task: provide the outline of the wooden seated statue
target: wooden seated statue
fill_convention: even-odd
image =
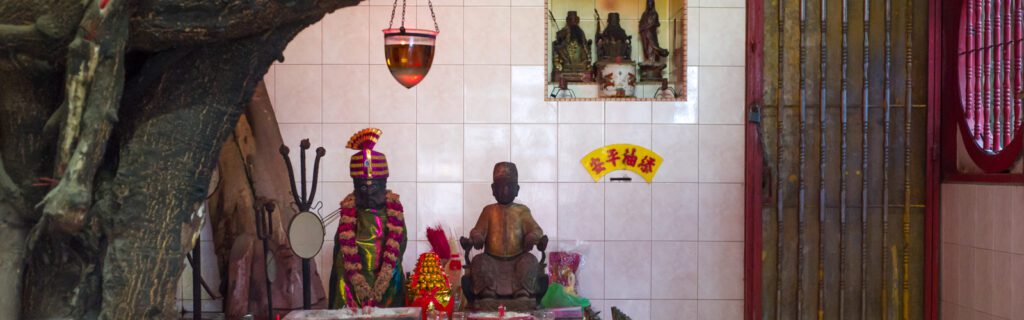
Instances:
[[[492,192],[497,202],[484,208],[475,226],[470,232],[470,238],[463,237],[459,240],[469,259],[471,248],[484,249],[483,253],[476,256],[468,264],[468,274],[462,278],[463,290],[473,309],[480,310],[495,310],[500,304],[511,310],[520,311],[533,310],[547,289],[548,277],[544,273],[544,254],[548,240],[543,231],[533,218],[527,206],[513,202],[519,191],[517,168],[513,163],[503,162],[495,165],[493,176]],[[540,262],[529,252],[536,245],[542,256]]]

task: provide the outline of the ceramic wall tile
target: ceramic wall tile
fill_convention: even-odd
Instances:
[[[370,6],[354,6],[340,9],[326,15],[322,21],[323,47],[323,64],[369,64],[369,46],[371,34],[380,37],[379,30],[370,31]]]
[[[434,13],[437,18],[437,25],[440,31],[436,39],[436,43],[434,55],[433,65],[461,65],[464,61],[464,11],[462,7],[444,6],[434,6]],[[430,11],[427,6],[420,6],[418,9],[418,28],[429,30],[434,30],[434,21],[431,17]]]
[[[739,8],[744,8],[747,1],[739,0],[699,0],[700,6],[703,7],[716,7]],[[697,0],[693,2],[698,2]]]
[[[350,136],[368,126],[363,124],[325,124],[321,127],[325,138],[322,144],[314,143],[311,139],[311,150],[307,154],[309,165],[311,165],[315,154],[313,150],[322,145],[328,152],[321,160],[322,181],[352,181],[349,167],[352,155],[358,151],[345,148]],[[299,140],[284,140],[284,143],[292,149],[293,165],[298,176]],[[389,174],[393,175],[394,155],[385,153],[388,158]],[[383,132],[382,141],[386,136],[389,132]],[[375,146],[375,150],[382,151]]]
[[[657,183],[652,185],[652,215],[653,227],[652,236],[653,240],[681,240],[694,241],[698,240],[698,193],[699,185],[695,183]]]
[[[959,285],[959,265],[958,261],[959,257],[960,246],[955,244],[943,244],[941,248],[941,294],[942,300],[954,303],[958,303]]]
[[[365,124],[369,122],[369,102],[370,98],[369,71],[369,65],[324,65],[322,69],[323,77],[323,123],[354,123]]]
[[[653,246],[654,257],[653,270],[654,280],[652,284],[652,299],[698,299],[698,242],[654,241]]]
[[[734,93],[738,90],[743,90],[745,81],[745,69],[741,67],[702,67],[699,76],[702,84],[700,96],[704,97],[699,115],[699,123],[704,124],[742,124],[744,120],[744,95]]]
[[[605,243],[605,251],[606,255],[605,264],[605,299],[649,299],[651,294],[652,268],[652,243],[648,241],[611,241]]]
[[[370,65],[370,123],[415,123],[417,114],[416,102],[417,100],[417,88],[407,89],[395,80],[385,66],[381,65]]]
[[[1012,256],[1012,266],[1009,280],[1011,281],[1011,309],[1012,319],[1020,319],[1024,318],[1024,255],[1016,254]]]
[[[704,183],[700,184],[699,207],[700,215],[699,219],[700,241],[744,241],[744,192],[742,184],[731,184]]]
[[[420,124],[417,129],[417,181],[426,181],[435,182],[439,181],[450,182],[457,182],[463,179],[463,127],[459,125],[438,124],[434,125]]]
[[[369,41],[368,48],[370,64],[382,65],[386,64],[386,58],[384,52],[384,37],[383,30],[388,28],[391,23],[392,9],[390,2],[387,6],[369,6]],[[405,22],[406,29],[417,25],[418,20],[416,7],[412,6],[406,7]],[[402,24],[402,8],[400,5],[394,13],[394,20],[391,27],[398,29]],[[388,73],[389,78],[391,73]]]
[[[960,261],[960,265],[958,269],[959,273],[958,278],[960,291],[959,289],[957,300],[962,305],[969,306],[973,306],[974,301],[975,269],[975,252],[978,250],[968,247],[962,247],[959,253]]]
[[[975,208],[977,200],[976,185],[963,185],[956,194],[958,194],[960,198],[957,200],[954,208],[958,215],[959,222],[957,228],[959,232],[959,243],[966,246],[974,246],[976,240],[974,236],[976,223],[976,217],[977,213]]]
[[[1014,211],[1013,202],[1010,198],[1023,196],[1021,195],[1016,195],[1011,192],[1012,188],[1004,188],[1001,186],[993,186],[994,190],[990,193],[994,196],[990,198],[991,204],[991,210],[993,245],[993,250],[1004,252],[1011,252],[1013,244],[1012,241],[1012,233],[1013,233],[1011,216],[1019,211]]]
[[[686,51],[687,65],[694,66],[699,65],[701,60],[699,55],[700,51],[700,8],[687,8],[686,11]],[[689,2],[697,2],[695,1],[686,1]]]
[[[727,182],[742,183],[744,179],[743,163],[744,159],[744,142],[743,125],[700,125],[699,144],[700,151],[699,158],[700,182]]]
[[[700,320],[739,320],[743,319],[743,300],[701,300],[698,307]]]
[[[544,0],[511,0],[511,6],[515,7],[520,6],[524,7],[529,6],[542,7],[546,4]]]
[[[559,125],[558,134],[559,138],[558,153],[558,173],[560,182],[582,182],[593,181],[579,160],[589,152],[604,145],[604,129],[603,125],[591,124],[589,125]]]
[[[544,68],[540,66],[511,66],[511,121],[514,123],[556,123],[558,120],[558,111],[556,102],[548,102],[544,101],[545,90],[544,79]]]
[[[460,65],[434,65],[427,77],[417,86],[417,123],[463,123],[464,117],[464,90],[463,92],[464,68]]]
[[[652,132],[651,125],[647,124],[609,124],[605,126],[605,145],[618,144],[623,143],[636,145],[651,149],[651,138]],[[636,182],[644,182],[643,177],[634,172],[626,170],[621,170],[609,173],[604,178],[605,181],[613,181],[610,179],[627,177]]]
[[[417,138],[417,125],[411,124],[380,124],[374,126],[382,130],[382,134],[380,140],[375,147],[376,150],[385,154],[388,158],[389,172],[389,182],[415,182],[417,178],[418,163]]]
[[[546,12],[540,7],[519,7],[511,9],[511,63],[514,65],[539,65],[545,63],[545,51],[544,23],[547,19]]]
[[[321,67],[312,65],[282,65],[275,66],[276,80],[276,103],[274,109],[279,123],[317,123],[321,121],[321,92],[322,88]]]
[[[647,124],[651,122],[652,106],[651,102],[622,102],[610,101],[605,103],[605,115],[606,123],[638,123]]]
[[[994,246],[994,238],[993,236],[994,228],[993,221],[994,223],[993,201],[1000,201],[1004,199],[997,197],[993,190],[987,186],[977,186],[981,188],[976,194],[977,198],[971,200],[975,202],[975,224],[974,243],[975,247],[985,249],[992,250]]]
[[[976,309],[990,314],[992,309],[993,279],[993,268],[992,266],[994,253],[989,250],[979,249],[975,251],[975,258],[973,297],[974,299],[972,304]]]
[[[558,121],[563,124],[570,123],[600,123],[604,122],[604,102],[558,102]]]
[[[511,88],[511,66],[465,66],[465,122],[470,123],[510,123]]]
[[[276,94],[276,65],[271,65],[268,69],[267,73],[263,76],[263,81],[267,91],[268,97],[271,103],[271,106],[276,106],[276,99],[275,101]]]
[[[464,213],[462,223],[464,227],[464,232],[462,235],[468,237],[471,230],[475,227],[484,208],[488,205],[496,203],[496,201],[492,194],[492,190],[489,182],[478,182],[474,183],[463,183],[463,193]]]
[[[651,320],[698,320],[698,300],[652,300],[651,303],[652,305]]]
[[[511,127],[511,156],[512,162],[516,163],[519,171],[519,182],[557,182],[558,150],[558,134],[557,125],[551,124],[525,125],[514,124]]]
[[[427,6],[432,2],[434,6],[462,6],[473,0],[419,0],[415,2],[420,6]],[[411,5],[415,0],[408,0]]]
[[[607,183],[605,189],[605,240],[651,240],[652,225],[651,216],[651,185],[643,182],[636,182],[632,183]]]
[[[738,262],[743,260],[743,242],[701,242],[699,246],[698,268],[699,272],[698,289],[698,298],[703,299],[743,299],[743,264]]]
[[[703,153],[698,149],[698,125],[655,125],[652,129],[652,149],[661,155],[664,161],[653,180],[657,182],[698,182],[699,166],[699,155]]]
[[[499,65],[508,65],[511,61],[511,52],[510,48],[511,38],[511,11],[509,7],[465,7],[464,11],[465,31],[464,60],[466,64]]]
[[[510,6],[510,2],[517,0],[464,0],[464,5],[468,7],[469,6]]]
[[[669,102],[661,101],[652,103],[652,118],[654,123],[669,124],[697,124],[699,87],[699,67],[689,66],[687,69],[687,76],[686,101],[677,101]]]
[[[743,66],[745,61],[745,52],[744,47],[746,22],[745,9],[739,8],[701,8],[700,13],[700,27],[701,31],[699,61],[699,66]]]
[[[464,126],[465,133],[464,182],[493,182],[493,168],[496,163],[511,161],[511,127],[506,124],[485,124],[481,125],[468,125]]]
[[[1010,214],[1010,218],[1012,222],[1012,232],[1010,236],[1011,248],[1011,252],[1018,254],[1024,254],[1024,188],[1018,188],[1020,187],[1014,189],[1015,195],[1009,198],[1012,203],[1012,210]]]
[[[534,219],[539,225],[552,242],[558,238],[558,196],[557,192],[558,188],[556,183],[520,183],[520,192],[515,202],[528,206]]]
[[[1012,291],[1011,282],[1007,280],[1007,276],[1012,274],[1011,268],[1012,266],[1013,255],[1005,252],[993,252],[992,271],[991,275],[992,279],[991,314],[997,317],[1004,318],[1009,318],[1012,310]]]
[[[322,21],[311,25],[299,32],[288,44],[283,52],[284,60],[281,64],[322,64]]]
[[[465,234],[463,224],[463,186],[459,183],[417,183],[417,240],[426,240],[425,231],[427,227],[439,224],[452,229],[455,234]]]
[[[558,222],[560,239],[567,240],[605,240],[605,222],[605,184],[593,183],[558,183]]]

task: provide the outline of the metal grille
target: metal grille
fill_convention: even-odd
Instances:
[[[762,221],[763,261],[761,289],[762,319],[919,319],[923,317],[923,245],[925,201],[926,99],[927,66],[914,53],[927,47],[927,1],[918,0],[764,0],[763,96],[766,105],[761,109],[767,178],[763,186]]]
[[[999,154],[1013,141],[1021,127],[1022,115],[1022,50],[1022,35],[1024,23],[1021,0],[965,0],[961,12],[959,53],[961,101],[966,128],[972,135],[977,147],[990,154]]]

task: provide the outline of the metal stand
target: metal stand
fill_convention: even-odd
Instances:
[[[274,209],[273,203],[267,203],[256,209],[256,220],[257,234],[263,245],[264,259],[264,265],[270,255],[269,244],[269,238],[273,235],[271,214]],[[269,268],[265,267],[267,296],[268,302],[268,319],[274,319],[273,314],[273,305],[272,292],[271,277]]]
[[[192,287],[193,295],[193,320],[200,320],[202,311],[201,300],[201,282],[202,278],[200,267],[201,269],[201,242],[198,237],[192,251],[192,281],[193,289]]]
[[[318,182],[319,165],[322,158],[326,153],[323,147],[316,148],[316,156],[314,162],[313,175],[311,188],[307,194],[306,177],[306,151],[311,147],[308,139],[303,139],[300,143],[300,163],[301,195],[297,190],[294,170],[289,155],[289,150],[285,145],[281,145],[280,152],[285,162],[291,183],[292,194],[295,202],[300,212],[308,212],[312,206],[314,198],[316,194]],[[311,275],[310,258],[302,258],[303,307],[306,310],[311,309],[311,291],[310,279]]]

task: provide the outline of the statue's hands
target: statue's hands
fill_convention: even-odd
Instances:
[[[460,244],[463,249],[463,250],[468,251],[472,246],[473,245],[470,239],[466,237],[462,236],[464,237],[460,237]]]
[[[546,235],[542,237],[541,237],[538,242],[536,246],[539,251],[546,251],[549,239]]]

